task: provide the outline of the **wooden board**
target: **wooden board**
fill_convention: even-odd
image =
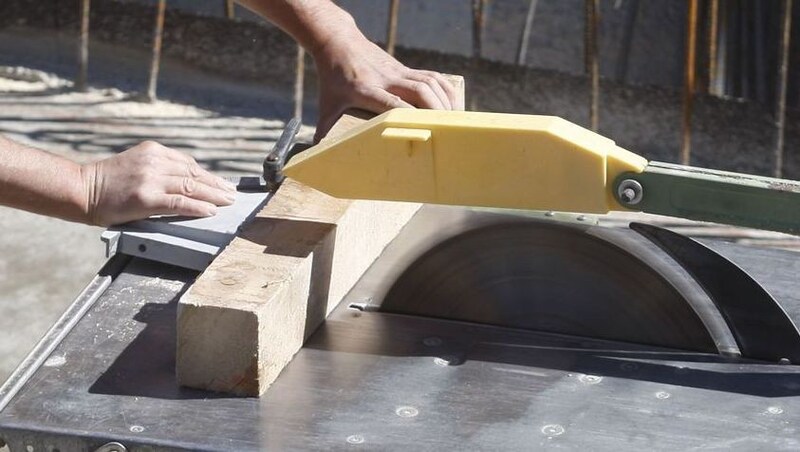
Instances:
[[[287,179],[262,210],[196,280],[179,302],[177,325],[177,380],[184,386],[250,396],[263,394],[294,355],[394,237],[419,208],[419,204],[344,200],[336,199],[291,180]],[[328,140],[365,121],[363,114],[349,114],[340,119],[328,135]],[[460,90],[463,103],[463,77],[453,77]]]

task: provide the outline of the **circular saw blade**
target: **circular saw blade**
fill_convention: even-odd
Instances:
[[[667,257],[661,252],[638,257],[613,243],[614,239],[587,232],[587,228],[543,222],[494,225],[469,231],[453,237],[431,248],[408,267],[389,290],[381,305],[383,311],[482,323],[509,327],[717,353],[717,345],[692,304],[663,273],[655,261]]]

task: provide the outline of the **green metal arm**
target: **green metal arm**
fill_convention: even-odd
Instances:
[[[614,194],[620,204],[633,210],[676,217],[770,230],[800,235],[800,182],[655,162],[650,162],[642,173],[624,173],[617,177],[613,186]]]

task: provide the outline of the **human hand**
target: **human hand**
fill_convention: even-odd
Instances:
[[[115,156],[82,166],[81,173],[87,200],[87,208],[89,223],[105,226],[146,218],[158,214],[173,214],[196,217],[205,217],[215,215],[218,206],[230,205],[234,202],[236,189],[231,183],[202,169],[192,157],[154,142],[146,141]]]
[[[367,39],[357,28],[353,27],[349,32],[339,34],[313,51],[320,83],[319,112],[320,116],[315,137],[315,142],[324,137],[339,117],[349,108],[358,108],[381,114],[391,108],[424,108],[448,110],[463,109],[463,105],[458,105],[458,96],[455,88],[441,73],[408,68]]]

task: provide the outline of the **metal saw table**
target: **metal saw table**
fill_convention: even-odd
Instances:
[[[294,359],[263,398],[241,398],[180,388],[174,379],[176,301],[199,272],[136,257],[114,256],[10,379],[0,394],[0,436],[13,451],[134,450],[486,450],[577,449],[594,450],[647,449],[680,450],[692,448],[762,450],[800,450],[800,367],[714,353],[526,329],[525,309],[490,318],[492,325],[442,318],[440,314],[406,315],[401,305],[382,306],[382,300],[404,298],[391,292],[389,274],[407,266],[408,250],[419,246],[420,237],[450,233],[440,220],[442,209],[424,208],[395,240]],[[769,292],[795,322],[800,321],[799,261],[795,253],[711,242],[705,243],[747,272]],[[479,281],[487,268],[471,271],[464,268],[459,278]],[[459,224],[474,223],[493,213],[461,215]],[[609,334],[626,325],[611,315]],[[617,228],[609,233],[627,237],[636,233]],[[593,282],[574,280],[574,291]],[[547,321],[531,324],[548,331]],[[595,226],[580,229],[595,234]]]

